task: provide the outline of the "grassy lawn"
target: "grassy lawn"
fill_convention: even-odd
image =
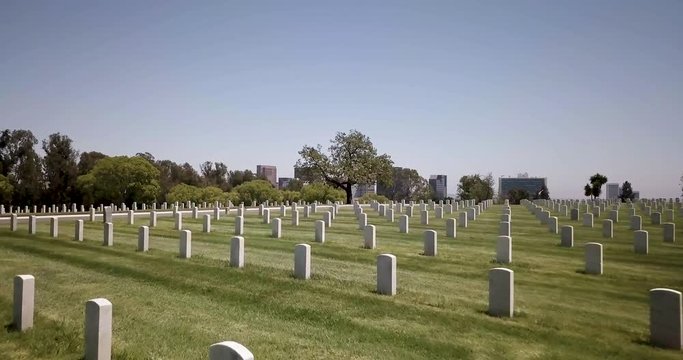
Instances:
[[[662,227],[650,225],[650,218],[643,216],[644,230],[650,231],[650,255],[634,255],[626,206],[620,210],[620,222],[614,225],[614,239],[602,239],[601,220],[608,218],[608,211],[596,219],[592,230],[561,216],[559,224],[575,226],[575,248],[559,248],[559,235],[553,235],[522,206],[512,206],[513,263],[506,267],[515,271],[515,317],[509,320],[487,316],[488,269],[502,265],[493,263],[501,206],[493,206],[466,228],[457,227],[457,239],[446,239],[445,219],[430,218],[430,226],[419,226],[419,210],[411,220],[409,235],[398,233],[398,219],[392,224],[367,208],[369,224],[377,225],[377,250],[362,249],[363,237],[350,207],[343,208],[327,232],[325,244],[314,243],[314,221],[323,218],[320,212],[306,219],[300,210],[300,226],[292,227],[289,209],[282,223],[283,239],[270,238],[270,225],[263,224],[255,212],[248,212],[245,222],[245,269],[228,267],[229,243],[233,233],[235,212],[212,223],[212,234],[202,234],[202,223],[185,213],[182,226],[192,231],[192,259],[178,259],[179,231],[174,231],[172,217],[159,217],[157,227],[150,229],[150,252],[136,252],[138,226],[148,224],[147,216],[138,216],[135,225],[127,225],[125,217],[115,218],[114,247],[102,247],[103,223],[85,221],[85,242],[73,242],[74,220],[60,220],[58,240],[49,237],[48,220],[38,220],[38,235],[28,235],[26,221],[20,222],[18,232],[10,232],[6,222],[0,231],[0,321],[7,326],[12,318],[12,278],[19,273],[36,276],[36,311],[34,328],[26,333],[0,331],[0,359],[79,359],[83,353],[84,302],[102,296],[114,303],[114,359],[207,359],[210,344],[229,339],[244,344],[259,359],[481,359],[682,359],[683,353],[650,347],[648,290],[659,286],[683,291],[683,219],[677,215],[677,244],[662,243]],[[394,298],[375,294],[376,256],[382,252],[397,255],[398,293]],[[294,246],[299,243],[311,243],[313,277],[308,281],[295,280],[292,275]],[[601,242],[604,247],[604,276],[582,275],[585,242]],[[429,228],[439,231],[438,257],[422,257],[423,232]],[[271,218],[279,217],[279,210],[271,210]]]

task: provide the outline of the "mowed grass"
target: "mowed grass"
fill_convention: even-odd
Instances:
[[[270,238],[270,225],[265,225],[254,211],[249,211],[245,222],[246,268],[232,269],[227,263],[235,213],[212,222],[212,234],[203,234],[201,221],[184,214],[184,228],[192,231],[192,259],[178,259],[179,238],[171,217],[159,217],[158,227],[150,229],[150,252],[136,252],[138,226],[148,224],[148,216],[138,215],[135,225],[128,225],[125,217],[116,217],[114,247],[102,247],[103,224],[85,221],[85,242],[73,242],[74,220],[59,220],[60,238],[50,238],[47,219],[38,220],[38,235],[28,235],[26,222],[20,222],[19,231],[10,232],[5,222],[0,231],[0,320],[4,326],[12,322],[12,278],[19,273],[36,276],[36,303],[35,328],[23,334],[6,329],[0,333],[0,359],[81,359],[83,352],[84,302],[102,296],[113,302],[114,359],[207,359],[210,344],[229,339],[247,346],[258,359],[484,359],[682,359],[683,353],[649,346],[649,288],[661,287],[683,290],[683,223],[677,213],[677,244],[662,243],[662,229],[643,217],[644,229],[650,231],[650,255],[634,255],[626,207],[622,207],[614,239],[602,239],[600,217],[592,230],[561,216],[559,224],[575,226],[575,248],[560,248],[558,235],[553,235],[522,206],[512,206],[513,263],[506,266],[515,271],[515,318],[504,319],[487,316],[489,268],[503,266],[493,261],[501,207],[494,205],[466,228],[457,227],[457,239],[445,238],[445,219],[430,218],[430,226],[419,225],[419,211],[411,220],[410,234],[398,233],[398,220],[392,224],[367,207],[368,222],[377,226],[377,250],[362,249],[363,237],[350,207],[345,207],[327,231],[325,244],[314,243],[314,221],[323,218],[320,212],[292,227],[290,208],[283,220],[283,239]],[[397,255],[398,294],[392,297],[375,294],[376,258],[381,252]],[[312,280],[302,281],[292,277],[294,245],[308,242],[312,248]],[[601,242],[604,246],[604,276],[583,275],[585,242]],[[423,232],[429,228],[439,231],[438,257],[423,257]],[[279,210],[271,210],[271,218],[279,217]]]

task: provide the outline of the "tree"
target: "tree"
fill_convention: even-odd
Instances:
[[[286,187],[285,186],[284,190],[291,191],[300,192],[304,185],[303,181],[302,181],[298,179],[293,179],[291,180],[290,180]]]
[[[159,179],[159,170],[142,157],[117,156],[100,159],[89,173],[78,177],[77,184],[79,188],[84,194],[84,198],[95,203],[114,203],[151,202],[157,199],[160,190]]]
[[[282,195],[279,190],[275,189],[269,181],[265,180],[254,180],[242,184],[234,188],[232,192],[237,193],[238,201],[248,204],[255,200],[258,203],[262,203],[267,200],[272,201],[280,201]]]
[[[299,153],[301,157],[296,163],[296,167],[305,168],[310,175],[311,179],[303,179],[308,181],[318,180],[323,181],[330,185],[343,190],[346,195],[346,203],[350,204],[352,200],[352,186],[358,184],[373,184],[379,181],[388,181],[391,175],[391,169],[393,162],[388,154],[378,155],[377,151],[368,137],[356,130],[351,130],[347,133],[338,132],[328,148],[329,155],[324,153],[320,144],[315,148],[305,145]]]
[[[594,199],[599,197],[601,193],[601,189],[604,184],[608,181],[607,177],[598,173],[597,173],[589,178],[589,182],[584,188],[585,192],[585,196],[590,196]],[[590,187],[590,193],[588,190]]]
[[[228,178],[229,174],[227,166],[222,162],[218,162],[214,163],[209,161],[206,161],[200,165],[200,171],[203,179],[203,183],[207,186],[214,186],[220,188],[224,191],[228,191],[231,187],[229,183]]]
[[[377,193],[384,196],[389,199],[397,201],[404,200],[410,200],[414,201],[431,199],[432,196],[428,181],[419,175],[415,169],[396,167],[392,167],[391,178],[387,181],[380,181],[377,185]]]
[[[547,200],[550,199],[548,189],[546,185],[542,185],[541,187],[536,193],[534,197],[534,199],[543,199]]]
[[[10,203],[12,199],[14,188],[7,177],[0,175],[0,204]]]
[[[458,187],[458,195],[461,200],[465,200],[476,199],[477,202],[493,198],[494,194],[493,188],[494,184],[493,176],[490,172],[486,177],[482,177],[480,174],[468,175],[461,177]]]
[[[211,186],[202,188],[181,183],[173,187],[166,196],[166,200],[170,203],[190,201],[196,203],[200,203],[205,202],[212,203],[216,201],[222,202],[226,202],[227,197],[223,191],[220,188]]]
[[[78,165],[78,175],[84,175],[91,171],[97,162],[102,159],[107,157],[107,155],[95,151],[90,152],[84,152],[80,154]]]
[[[626,181],[622,184],[620,192],[619,197],[622,202],[626,202],[627,199],[632,201],[635,197],[635,195],[633,192],[631,183],[627,181]]]
[[[45,153],[43,160],[43,168],[46,190],[44,200],[52,204],[67,203],[77,200],[77,195],[76,182],[78,175],[78,168],[77,161],[78,153],[72,146],[72,141],[68,136],[57,133],[49,135],[48,139],[42,141],[42,148]]]
[[[592,196],[592,188],[590,184],[586,184],[584,188],[584,196],[588,196],[586,197]]]
[[[331,202],[341,201],[345,201],[346,195],[344,191],[340,189],[334,187],[322,182],[314,182],[303,187],[300,193],[301,195],[301,199],[307,202],[316,202],[314,201],[322,202],[333,201]]]
[[[378,202],[381,203],[389,203],[391,200],[385,196],[377,194],[371,193],[367,193],[357,199],[360,203],[368,203],[373,200]]]
[[[257,177],[251,170],[245,169],[247,170],[240,170],[230,171],[228,176],[229,180],[229,184],[231,188],[236,187],[246,182],[247,182],[259,179],[264,180],[266,179],[262,177],[261,178]]]
[[[522,189],[513,189],[509,191],[508,190],[507,198],[511,204],[520,204],[521,200],[530,198],[530,194],[526,190]]]
[[[12,202],[16,204],[29,205],[38,203],[43,191],[41,158],[35,151],[34,146],[39,142],[31,132],[27,130],[13,130],[11,131],[7,129],[0,133],[0,174],[8,178],[14,189]]]

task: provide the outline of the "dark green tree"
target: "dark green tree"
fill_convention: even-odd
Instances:
[[[78,164],[78,175],[84,175],[88,173],[95,165],[99,160],[107,157],[107,155],[95,151],[90,152],[82,152],[79,159]]]
[[[414,169],[398,167],[393,167],[390,181],[380,181],[377,185],[377,194],[382,195],[391,200],[399,201],[402,200],[427,200],[431,198],[431,190],[429,186],[428,181],[424,178]]]
[[[44,201],[55,204],[68,203],[79,201],[78,194],[76,187],[76,182],[78,175],[78,167],[77,163],[78,153],[72,146],[72,141],[68,136],[58,133],[54,133],[42,142],[42,148],[45,153],[43,160],[43,168],[45,187]]]
[[[584,196],[591,197],[592,197],[592,188],[590,184],[586,184],[584,188]]]
[[[303,179],[310,181],[322,181],[334,187],[342,189],[346,195],[346,203],[350,204],[352,200],[352,186],[358,184],[372,184],[382,181],[389,181],[393,162],[388,154],[378,155],[377,150],[372,143],[370,138],[356,130],[351,130],[347,133],[338,132],[328,148],[329,155],[324,153],[320,144],[316,147],[304,146],[298,154],[302,157],[296,162],[296,167],[308,169],[311,179]]]
[[[39,142],[31,132],[27,130],[7,130],[0,132],[0,153],[1,175],[7,177],[14,190],[11,203],[19,205],[31,205],[38,204],[43,192],[42,160],[33,147]]]
[[[84,195],[85,203],[120,203],[124,202],[129,205],[133,202],[151,202],[157,199],[160,190],[159,179],[159,170],[142,157],[115,156],[101,159],[88,174],[79,176],[77,182],[79,188]]]
[[[489,199],[492,199],[494,195],[494,189],[493,191],[494,182],[492,174],[490,172],[487,176],[483,177],[480,174],[468,175],[461,177],[458,186],[457,194],[460,200],[467,200],[474,199],[478,202]]]
[[[546,185],[542,185],[541,187],[536,193],[534,197],[534,199],[543,199],[547,200],[550,199],[549,193],[548,189]]]
[[[596,174],[590,177],[589,180],[589,184],[586,186],[590,186],[591,190],[590,194],[593,198],[597,198],[599,197],[601,193],[601,189],[604,184],[607,183],[608,179],[606,176],[599,174],[601,173],[596,173]]]
[[[524,199],[528,199],[530,198],[530,194],[526,190],[522,189],[513,189],[508,192],[507,197],[507,198],[511,204],[520,204],[520,201]]]
[[[622,184],[620,192],[619,197],[622,202],[626,202],[628,200],[626,199],[633,201],[635,196],[633,192],[631,183],[627,181],[626,181]]]
[[[210,161],[206,161],[200,165],[200,171],[202,176],[203,182],[205,186],[214,186],[220,188],[224,191],[227,191],[231,189],[229,181],[229,174],[227,166],[223,162],[218,162],[214,163]]]

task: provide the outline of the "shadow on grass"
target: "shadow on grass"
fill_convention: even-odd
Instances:
[[[19,330],[14,323],[9,323],[4,326],[4,327],[7,333],[19,332]]]

